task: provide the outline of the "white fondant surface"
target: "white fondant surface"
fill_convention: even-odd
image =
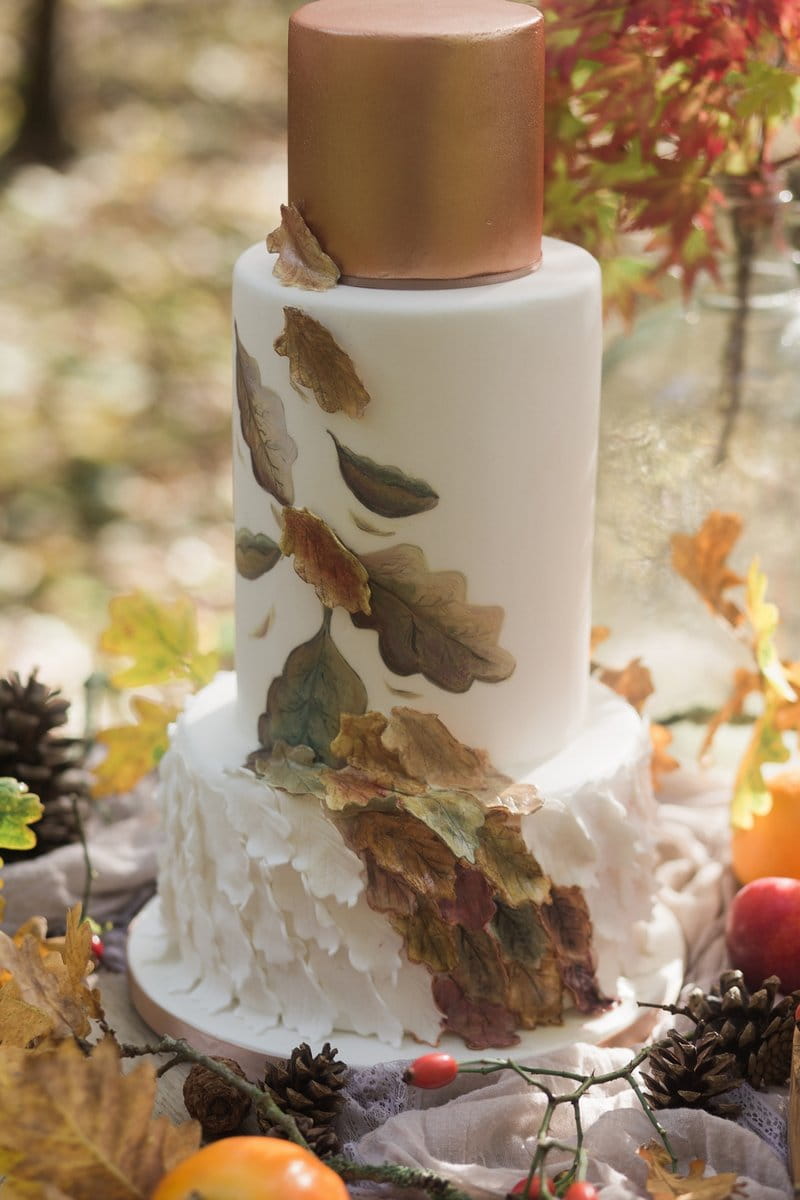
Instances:
[[[590,617],[590,573],[601,345],[600,272],[593,258],[576,246],[545,238],[543,265],[531,276],[498,284],[443,290],[378,290],[343,286],[319,293],[283,287],[272,276],[273,257],[256,245],[240,256],[234,275],[234,318],[242,344],[258,364],[263,383],[280,395],[298,455],[292,466],[295,506],[311,508],[357,555],[405,543],[422,548],[429,570],[459,572],[466,580],[466,602],[505,610],[498,643],[516,659],[514,674],[500,683],[474,682],[467,692],[453,694],[417,675],[397,676],[381,660],[375,631],[355,628],[344,609],[333,611],[333,641],[366,685],[369,709],[387,712],[400,702],[437,715],[462,743],[486,750],[495,765],[516,779],[564,746],[579,730],[585,709]],[[237,664],[241,726],[253,741],[270,682],[282,672],[288,653],[318,632],[323,611],[313,589],[298,577],[286,558],[258,580],[236,579]],[[297,306],[324,324],[352,359],[372,399],[361,419],[323,411],[312,397],[300,397],[289,382],[289,364],[272,346],[284,327],[283,306]],[[343,481],[331,433],[351,451],[425,481],[440,496],[435,508],[410,516],[385,519],[362,506]],[[276,500],[255,481],[237,412],[234,416],[234,505],[236,526],[280,540]],[[372,524],[380,533],[365,532],[355,521]],[[399,699],[395,689],[414,693],[414,699]]]
[[[259,1040],[277,1026],[312,1041],[326,1038],[334,1029],[377,1038],[382,1045],[398,1047],[406,1034],[435,1044],[441,1024],[426,969],[403,958],[400,936],[366,903],[363,866],[312,797],[295,797],[274,789],[241,767],[255,743],[238,722],[234,676],[227,673],[192,699],[178,722],[161,766],[164,839],[160,878],[161,910],[169,941],[163,952],[181,961],[173,985],[211,1015],[236,1006],[237,1025]],[[571,746],[531,774],[543,797],[543,807],[521,819],[524,840],[554,884],[581,886],[590,908],[601,986],[618,995],[620,976],[633,976],[652,950],[646,938],[652,910],[654,804],[649,779],[649,740],[646,727],[626,703],[592,680],[587,715]]]

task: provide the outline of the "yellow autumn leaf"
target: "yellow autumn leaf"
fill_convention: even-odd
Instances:
[[[791,702],[797,699],[777,652],[774,639],[779,623],[779,610],[775,604],[766,601],[767,577],[760,567],[759,559],[755,557],[748,571],[746,594],[746,612],[754,633],[754,652],[759,669],[763,677],[782,699]]]
[[[197,1149],[200,1139],[199,1127],[194,1120],[176,1127],[165,1117],[152,1118],[156,1087],[155,1069],[146,1063],[123,1075],[116,1045],[108,1038],[95,1047],[87,1058],[71,1040],[40,1054],[8,1047],[0,1055],[0,1174],[5,1174],[9,1196],[39,1198],[61,1194],[75,1200],[146,1200],[164,1174]]]
[[[162,603],[144,593],[138,592],[113,598],[110,603],[111,623],[101,635],[100,646],[105,653],[134,660],[130,665],[115,672],[111,678],[112,685],[122,689],[186,679],[198,688],[211,681],[217,669],[217,654],[201,653],[198,644],[198,632],[195,606],[186,596],[171,603]]]
[[[722,1173],[705,1176],[706,1164],[702,1159],[694,1159],[689,1165],[688,1176],[679,1175],[670,1169],[670,1159],[664,1147],[657,1143],[651,1143],[638,1149],[637,1153],[647,1164],[649,1169],[645,1187],[652,1200],[726,1200],[733,1195],[739,1177],[734,1173]]]
[[[94,779],[92,791],[96,797],[129,791],[135,784],[157,765],[168,747],[168,728],[178,715],[179,709],[172,705],[155,702],[139,696],[131,698],[131,707],[137,721],[132,724],[110,727],[97,734],[95,742],[106,750],[106,756],[93,771]]]
[[[731,823],[735,828],[748,829],[753,827],[754,817],[768,813],[772,805],[772,799],[763,776],[762,768],[765,764],[785,762],[791,756],[778,725],[778,713],[783,703],[772,689],[767,689],[763,713],[756,722],[750,740],[737,770],[731,809]]]
[[[3,985],[0,989],[0,1043],[3,1047],[10,1046],[25,1048],[32,1042],[51,1033],[53,1028],[52,1022],[48,1015],[35,1006],[17,998],[14,994],[15,988]]]

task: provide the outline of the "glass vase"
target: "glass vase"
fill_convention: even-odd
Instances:
[[[611,627],[619,655],[641,655],[654,672],[659,710],[717,703],[729,684],[731,666],[746,660],[736,639],[707,613],[693,589],[671,569],[670,539],[675,532],[695,532],[712,509],[739,513],[745,531],[731,556],[732,566],[743,574],[757,553],[769,579],[769,595],[782,608],[781,650],[800,658],[800,240],[800,207],[789,189],[770,190],[753,179],[727,179],[723,214],[726,251],[717,280],[707,279],[687,306],[678,301],[658,305],[609,346],[605,355],[594,572],[594,621]]]

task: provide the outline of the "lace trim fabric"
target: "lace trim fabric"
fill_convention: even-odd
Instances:
[[[759,1093],[748,1084],[744,1084],[724,1097],[741,1105],[741,1110],[736,1123],[755,1133],[781,1157],[784,1161],[788,1161],[787,1119],[788,1097],[785,1093],[781,1094],[773,1092]]]
[[[337,1128],[345,1155],[358,1160],[357,1142],[368,1133],[380,1127],[390,1118],[407,1110],[410,1090],[402,1078],[407,1062],[391,1062],[349,1071],[347,1084],[343,1092],[344,1104],[337,1121]]]

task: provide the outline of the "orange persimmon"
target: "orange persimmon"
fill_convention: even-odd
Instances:
[[[766,782],[773,801],[768,814],[755,816],[752,829],[734,828],[732,832],[732,859],[734,874],[740,883],[745,884],[759,878],[774,876],[800,878],[800,770],[783,771]]]
[[[348,1200],[348,1192],[341,1178],[312,1153],[293,1143],[275,1138],[256,1136],[236,1136],[211,1143],[177,1165],[161,1180],[153,1193],[151,1200],[277,1200]]]

